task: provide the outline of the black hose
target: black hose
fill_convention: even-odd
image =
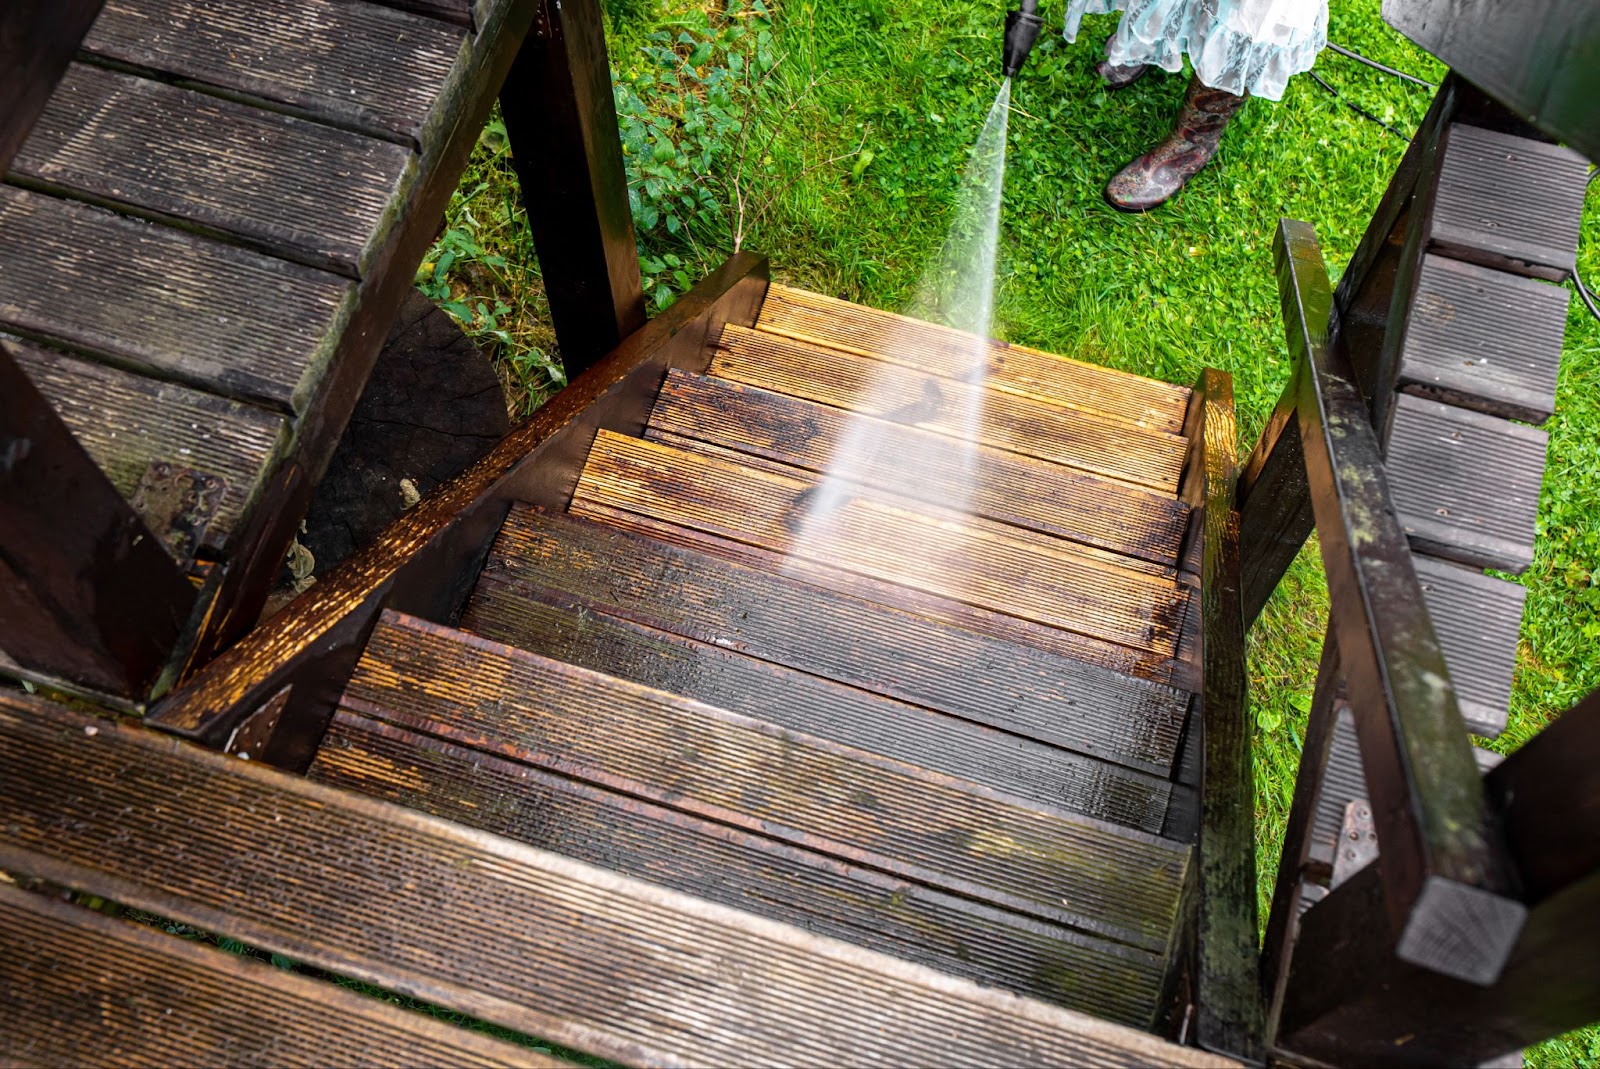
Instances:
[[[1431,89],[1438,89],[1437,85],[1418,77],[1385,65],[1330,41],[1327,45],[1328,49],[1340,55],[1357,61],[1391,76]]]

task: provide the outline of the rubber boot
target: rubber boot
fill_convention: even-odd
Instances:
[[[1145,74],[1149,68],[1149,64],[1132,64],[1122,65],[1114,64],[1107,58],[1096,65],[1094,69],[1110,90],[1118,90],[1132,84]],[[1108,53],[1112,38],[1108,37],[1105,47]]]
[[[1213,158],[1228,123],[1244,103],[1245,97],[1209,88],[1193,76],[1172,131],[1164,141],[1120,170],[1109,182],[1104,192],[1105,199],[1113,207],[1124,212],[1144,212],[1161,205],[1175,194]]]

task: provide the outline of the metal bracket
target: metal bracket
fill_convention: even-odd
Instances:
[[[1379,857],[1378,843],[1371,806],[1366,799],[1358,799],[1347,804],[1335,853],[1330,889],[1334,889]]]
[[[192,566],[199,547],[220,506],[226,483],[221,477],[158,459],[149,464],[133,494],[131,504],[176,562],[185,569]]]
[[[289,684],[281,688],[250,714],[233,731],[223,749],[245,760],[259,759],[277,725],[294,687]]]

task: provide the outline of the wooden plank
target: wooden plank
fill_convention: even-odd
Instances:
[[[1184,599],[1171,580],[1109,565],[1053,547],[1047,548],[948,519],[922,515],[862,498],[830,498],[815,479],[785,478],[604,431],[598,435],[573,500],[572,511],[583,516],[595,506],[625,510],[715,536],[757,546],[823,567],[849,571],[1000,613],[1169,656],[1175,652],[1177,628]]]
[[[474,21],[474,0],[372,0],[389,7],[439,19],[471,29]]]
[[[726,328],[709,372],[719,377],[920,428],[964,442],[971,442],[1057,463],[1170,494],[1176,491],[1186,444],[1178,434],[1145,430],[993,390],[846,353],[792,341],[765,332]]]
[[[661,630],[733,649],[802,671],[1056,746],[1168,776],[1187,712],[1187,695],[1171,688],[945,624],[761,570],[561,516],[514,508],[500,532],[466,616],[514,645],[532,641],[524,618],[530,603],[549,596]]]
[[[1434,247],[1458,259],[1559,282],[1573,271],[1588,170],[1587,162],[1579,153],[1556,145],[1456,122],[1446,131],[1441,166],[1427,237]]]
[[[1485,575],[1478,571],[1417,555],[1413,559],[1429,612],[1469,729],[1475,734],[1494,739],[1505,728],[1508,712],[1523,608],[1527,592],[1524,586]]]
[[[468,42],[462,27],[371,3],[341,3],[334,0],[286,0],[266,5],[239,0],[109,0],[83,47],[96,58],[158,73],[166,79],[298,112],[314,119],[407,144],[421,143],[448,130],[450,118],[431,114]]]
[[[9,187],[0,189],[0,322],[18,332],[54,339],[211,392],[293,411],[299,407],[329,357],[352,286],[336,276],[89,207]]]
[[[0,988],[13,1015],[0,1039],[0,1058],[17,1064],[314,1066],[332,1064],[413,1064],[558,1066],[569,1064],[339,987],[148,927],[118,920],[0,883],[0,940],[8,949],[0,958]]]
[[[1396,512],[1411,542],[1422,552],[1479,567],[1491,567],[1519,574],[1530,565],[1548,435],[1544,431],[1409,395],[1396,397],[1392,435],[1386,452],[1385,466]]]
[[[410,806],[424,812],[822,935],[1134,1026],[1149,1026],[1157,1012],[1163,970],[1160,956],[1019,916],[815,853],[540,770],[533,766],[340,711],[308,775],[314,780]]]
[[[165,220],[354,277],[366,270],[414,173],[413,153],[398,145],[123,73],[78,63],[70,69],[15,163],[12,180]]]
[[[651,417],[650,436],[663,440],[692,439],[869,485],[937,504],[950,504],[974,514],[1170,566],[1175,563],[1189,510],[1175,499],[982,446],[973,446],[892,422],[847,415],[834,408],[748,386],[675,371],[668,376]]]
[[[756,328],[806,343],[897,364],[950,379],[969,382],[981,371],[985,383],[993,389],[1153,430],[1177,432],[1182,425],[1189,390],[1179,386],[1021,346],[985,339],[962,331],[785,286],[773,286]]]
[[[1570,296],[1564,288],[1432,255],[1424,256],[1402,352],[1399,379],[1402,387],[1457,405],[1503,417],[1541,424],[1554,409],[1556,387]]]
[[[354,794],[174,742],[169,738],[10,695],[0,697],[0,805],[8,816],[0,869],[49,879],[207,930],[224,930],[254,946],[605,1058],[636,1063],[770,1063],[832,1065],[888,1061],[987,1064],[1230,1064],[1125,1028],[905,963]]]
[[[511,625],[498,625],[482,600],[471,603],[460,624],[465,630],[549,657],[722,708],[731,712],[978,783],[1012,796],[1159,834],[1171,789],[1165,780],[836,683],[739,653],[686,639],[595,612],[589,605],[524,598]]]
[[[351,711],[537,766],[688,813],[1022,914],[1158,952],[1166,947],[1176,916],[1190,849],[1153,836],[1034,804],[1026,806],[977,785],[792,731],[410,617],[388,613],[374,633],[341,704]]]
[[[220,553],[252,494],[257,491],[284,426],[284,419],[262,409],[80,359],[17,339],[0,336],[25,372],[116,488],[129,499],[152,461],[164,460],[223,478],[226,485],[201,545]]]
[[[1240,515],[1240,542],[1243,622],[1248,632],[1315,527],[1314,515],[1309,494],[1304,453],[1295,413],[1298,395],[1298,367],[1292,373],[1240,475],[1237,498]],[[1313,344],[1325,343],[1329,325],[1327,321],[1307,322],[1307,328],[1317,332]]]
[[[105,0],[66,0],[54,4],[34,3],[12,3],[0,12],[0,100],[7,101],[6,111],[0,121],[0,176],[4,176],[43,110],[56,85],[100,11]]]

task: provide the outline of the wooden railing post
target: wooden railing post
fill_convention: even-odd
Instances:
[[[105,0],[7,0],[0,8],[0,177],[4,176],[45,106],[54,89],[102,9]]]
[[[568,379],[576,377],[642,325],[646,314],[599,0],[539,0],[535,20],[501,92],[501,108]]]

